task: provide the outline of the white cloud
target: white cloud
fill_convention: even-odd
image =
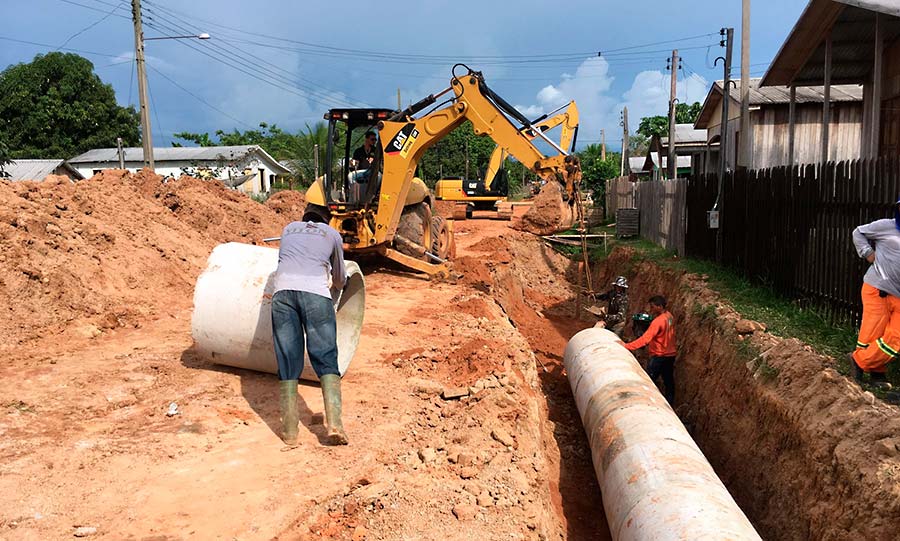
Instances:
[[[633,133],[642,117],[667,114],[668,108],[670,76],[662,71],[642,71],[635,76],[630,88],[620,96],[614,95],[611,90],[615,78],[610,72],[610,66],[605,59],[598,57],[585,60],[573,74],[561,74],[559,83],[542,88],[535,96],[536,103],[516,106],[525,116],[534,117],[546,113],[574,99],[577,103],[580,115],[579,149],[586,144],[599,142],[601,136],[600,129],[605,130],[608,147],[616,148],[620,145],[621,137],[620,117],[623,107],[627,106],[629,110],[629,127]],[[703,101],[708,88],[708,82],[698,75],[694,74],[678,81],[678,100],[683,102]]]

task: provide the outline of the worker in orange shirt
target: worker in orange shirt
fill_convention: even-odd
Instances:
[[[667,302],[664,296],[654,296],[649,299],[649,312],[654,317],[647,331],[641,337],[624,345],[628,350],[635,351],[647,345],[650,358],[647,368],[647,372],[653,382],[661,375],[665,390],[664,396],[670,405],[674,407],[674,365],[676,358],[676,344],[673,315],[666,309]]]

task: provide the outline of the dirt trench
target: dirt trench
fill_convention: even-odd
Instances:
[[[676,367],[676,411],[733,496],[765,540],[805,540],[898,539],[900,521],[900,409],[881,402],[838,373],[831,358],[824,357],[796,339],[784,339],[759,330],[749,334],[738,334],[734,328],[741,317],[708,288],[703,278],[638,260],[632,250],[618,249],[599,271],[601,281],[621,274],[629,277],[631,309],[640,309],[651,295],[664,294],[676,319],[679,355]]]

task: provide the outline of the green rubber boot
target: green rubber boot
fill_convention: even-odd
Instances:
[[[280,403],[283,427],[282,438],[286,446],[283,450],[289,450],[297,447],[299,419],[299,414],[297,404],[297,398],[298,380],[287,380],[285,381],[280,381]]]
[[[320,377],[320,381],[324,400],[326,428],[328,440],[331,445],[348,445],[348,439],[343,427],[341,419],[342,402],[341,393],[341,379],[339,375],[327,374]]]

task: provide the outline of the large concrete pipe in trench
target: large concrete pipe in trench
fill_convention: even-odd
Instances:
[[[613,539],[617,541],[644,540],[761,540],[747,518],[734,501],[674,412],[630,352],[624,348],[616,335],[606,329],[586,329],[575,335],[567,345],[564,360],[570,383],[590,444],[595,471],[602,493],[603,503]]]
[[[277,374],[277,364],[274,352],[271,317],[271,300],[273,292],[273,276],[277,266],[278,249],[238,243],[228,243],[217,246],[209,257],[206,270],[199,277],[195,288],[192,321],[192,332],[195,352],[207,360],[219,364]],[[338,363],[341,376],[346,372],[357,348],[363,321],[365,305],[365,285],[363,275],[355,261],[346,261],[348,283],[343,292],[332,291],[337,321]],[[307,358],[301,375],[301,379],[318,380]]]

